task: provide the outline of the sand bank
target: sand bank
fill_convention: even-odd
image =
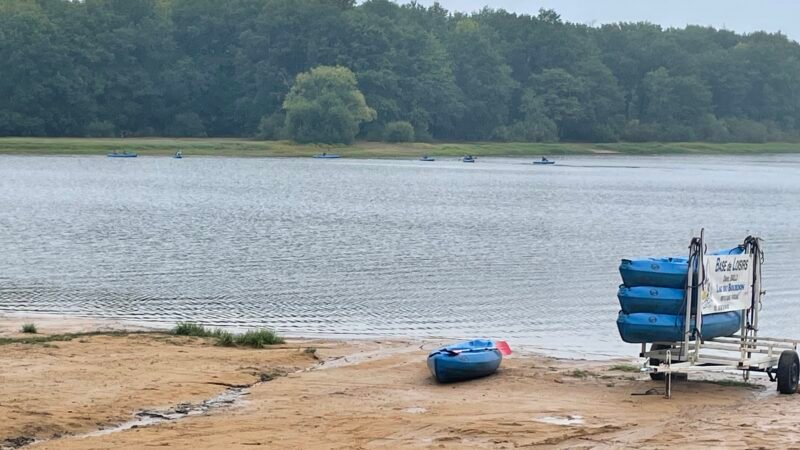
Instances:
[[[0,442],[12,447],[37,439],[25,448],[79,449],[88,448],[308,448],[513,448],[522,447],[563,448],[702,448],[712,446],[727,448],[786,448],[799,445],[800,437],[794,430],[800,403],[799,396],[778,396],[773,385],[727,386],[701,381],[676,382],[672,401],[657,395],[633,395],[664,387],[639,373],[611,369],[627,361],[571,361],[518,353],[505,360],[497,376],[455,385],[436,385],[429,375],[423,361],[432,343],[393,341],[297,341],[265,350],[219,348],[204,339],[180,338],[163,334],[86,335],[68,341],[0,345]],[[140,411],[176,411],[176,405],[195,405],[229,390],[232,385],[243,389],[235,402],[183,418],[109,433],[107,429],[130,420]],[[19,320],[0,317],[0,335],[13,335]],[[109,324],[83,323],[83,331]]]

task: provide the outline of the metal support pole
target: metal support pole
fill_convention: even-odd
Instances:
[[[668,369],[665,379],[665,399],[671,399],[672,372],[671,369],[671,350],[667,350],[666,355],[666,361]]]
[[[695,265],[694,261],[696,253],[696,239],[693,238],[690,248],[688,266],[687,280],[685,292],[685,298],[684,303],[686,308],[684,326],[684,342],[681,350],[683,353],[684,361],[688,360],[688,352],[691,335],[691,317],[694,277],[694,269]]]
[[[753,338],[756,339],[759,326],[759,312],[762,299],[762,295],[761,270],[762,272],[761,261],[762,254],[761,245],[761,241],[759,238],[755,238],[755,243],[751,245],[753,249],[752,253],[753,263],[753,274],[754,278],[753,283],[753,304],[751,305],[752,311],[752,318]]]
[[[693,359],[695,363],[699,355],[702,333],[702,316],[701,305],[703,294],[705,289],[704,256],[705,247],[704,238],[704,229],[701,229],[700,238],[697,261],[697,281],[695,284],[697,288],[695,315],[695,327],[696,333]]]

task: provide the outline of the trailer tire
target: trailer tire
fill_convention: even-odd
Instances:
[[[793,394],[797,392],[798,386],[800,379],[800,360],[796,351],[790,350],[784,350],[780,356],[777,371],[777,383],[778,391],[782,394]]]

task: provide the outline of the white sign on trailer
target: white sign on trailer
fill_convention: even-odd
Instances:
[[[708,255],[704,256],[705,281],[702,296],[701,310],[703,315],[731,311],[743,310],[750,307],[752,298],[752,285],[753,281],[752,270],[752,255],[743,254],[741,255]]]

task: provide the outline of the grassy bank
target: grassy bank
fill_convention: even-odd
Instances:
[[[349,158],[416,158],[424,154],[442,157],[456,157],[468,154],[479,156],[508,156],[529,157],[611,153],[638,155],[685,154],[745,154],[800,153],[800,143],[773,143],[755,144],[733,143],[614,143],[598,144],[576,143],[430,143],[392,144],[376,142],[362,142],[345,146],[311,145],[296,144],[286,141],[262,141],[238,139],[206,138],[201,139],[135,138],[116,139],[108,138],[0,138],[0,154],[55,155],[103,155],[111,151],[122,151],[135,152],[143,156],[170,155],[179,149],[186,156],[281,157],[306,157],[322,152],[336,153]]]

